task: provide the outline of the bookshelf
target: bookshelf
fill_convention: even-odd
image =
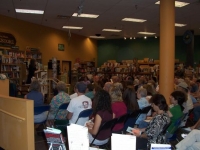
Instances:
[[[21,84],[22,84],[23,81],[26,81],[27,76],[26,65],[28,65],[24,62],[28,62],[31,59],[33,58],[36,59],[37,62],[41,64],[42,62],[42,53],[41,53],[37,51],[33,51],[25,50],[26,51],[16,49],[2,48],[0,48],[1,53],[0,56],[0,72],[4,74],[10,79],[16,81],[16,83]]]

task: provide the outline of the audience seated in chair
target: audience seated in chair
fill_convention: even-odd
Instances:
[[[43,105],[44,104],[43,99],[43,95],[40,91],[40,87],[41,89],[39,81],[35,78],[34,78],[31,83],[29,89],[30,92],[26,95],[23,97],[30,100],[33,100],[34,102],[34,107]],[[48,112],[49,111],[46,111],[40,114],[34,115],[34,123],[41,122],[44,120],[46,120],[46,119]]]
[[[110,89],[109,93],[111,98],[112,104],[112,110],[115,118],[117,118],[127,113],[127,108],[125,104],[122,99],[122,93],[120,87],[119,88],[118,83],[114,83]],[[118,124],[113,128],[113,132],[117,132],[119,130],[123,127],[123,123],[119,124]]]
[[[82,82],[78,82],[80,83],[77,83],[76,88],[76,92],[78,95],[78,97],[76,97],[71,100],[67,109],[68,113],[67,114],[67,119],[69,119],[69,123],[75,123],[77,119],[79,114],[80,114],[80,112],[86,109],[90,109],[92,105],[91,99],[84,95],[87,88],[87,85]],[[77,123],[78,124],[83,126],[88,119],[89,118],[80,118]]]
[[[132,132],[137,137],[136,142],[136,149],[147,149],[147,147],[151,144],[149,143],[154,143],[163,144],[165,140],[164,135],[161,134],[161,133],[166,125],[169,124],[170,120],[170,119],[167,112],[168,108],[168,106],[165,99],[163,95],[159,94],[155,94],[150,100],[151,105],[157,115],[151,120],[147,128],[140,129],[138,128],[134,128]]]
[[[50,103],[51,108],[48,116],[48,120],[61,119],[65,119],[67,114],[67,111],[65,110],[59,110],[58,114],[57,111],[58,111],[60,105],[64,103],[66,103],[70,102],[70,98],[68,94],[66,92],[66,84],[62,81],[58,82],[58,83],[56,87],[58,91],[58,94],[52,98],[51,102]],[[56,115],[56,119],[55,116],[55,114]],[[57,113],[57,116],[56,114]]]
[[[94,117],[92,121],[93,122],[90,122],[86,123],[86,127],[88,128],[89,135],[89,139],[90,143],[92,142],[95,136],[100,128],[104,123],[113,119],[113,114],[111,106],[111,99],[109,93],[103,90],[100,90],[100,91],[96,93],[94,98],[93,105],[93,113]],[[107,143],[111,135],[111,129],[109,130],[105,130],[99,133],[94,142],[93,143],[93,144],[98,145],[103,145]]]

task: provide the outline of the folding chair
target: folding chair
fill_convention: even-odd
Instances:
[[[124,128],[123,130],[126,131],[129,126],[132,127],[134,126],[136,121],[140,115],[141,113],[141,109],[134,111],[130,113],[125,123]]]
[[[69,104],[69,101],[68,103],[64,103],[60,105],[55,115],[54,122],[54,127],[61,130],[64,137],[68,136],[67,135],[67,132],[66,129],[67,131],[66,127],[69,123],[69,120],[67,119],[58,119],[56,118],[59,111],[62,110],[66,110]]]
[[[128,113],[126,114],[125,114],[117,118],[117,120],[113,128],[118,125],[123,124],[122,128],[117,131],[113,131],[112,129],[112,132],[117,133],[122,133],[125,123],[127,120],[130,114]]]
[[[64,103],[60,105],[55,115],[54,121],[55,120],[56,120],[57,115],[60,110],[66,110],[69,104],[69,101],[68,103]]]
[[[93,109],[88,109],[81,111],[75,123],[76,124],[78,122],[79,118],[83,118],[90,117],[93,111]]]
[[[105,131],[106,130],[110,130],[110,134],[108,138],[111,136],[111,133],[114,126],[118,119],[116,118],[115,118],[111,120],[106,122],[100,126],[100,127],[92,142],[90,144],[91,147],[93,144],[93,143],[101,131],[102,133],[103,129]],[[103,146],[107,145],[105,144],[103,145],[101,146]],[[99,144],[98,146],[100,146]]]
[[[43,113],[44,112],[48,111],[48,112],[45,119],[42,121],[37,122],[39,121],[35,122],[34,123],[34,124],[40,126],[38,125],[43,125],[44,129],[46,127],[46,123],[48,116],[50,108],[50,105],[42,105],[38,106],[35,106],[34,109],[34,115],[38,115]],[[39,130],[38,132],[40,132]]]

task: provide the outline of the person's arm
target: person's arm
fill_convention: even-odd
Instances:
[[[95,117],[95,122],[94,123],[90,122],[92,123],[87,123],[86,125],[88,128],[88,132],[93,135],[96,135],[99,129],[101,124],[102,118],[97,114]],[[91,129],[91,127],[93,123],[93,127]]]
[[[74,114],[68,111],[67,115],[67,119],[70,120],[72,117],[73,115]]]

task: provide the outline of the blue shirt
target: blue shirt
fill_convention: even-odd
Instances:
[[[27,95],[27,99],[33,100],[34,102],[34,106],[44,105],[43,104],[43,96],[41,92],[35,91],[30,91]]]

